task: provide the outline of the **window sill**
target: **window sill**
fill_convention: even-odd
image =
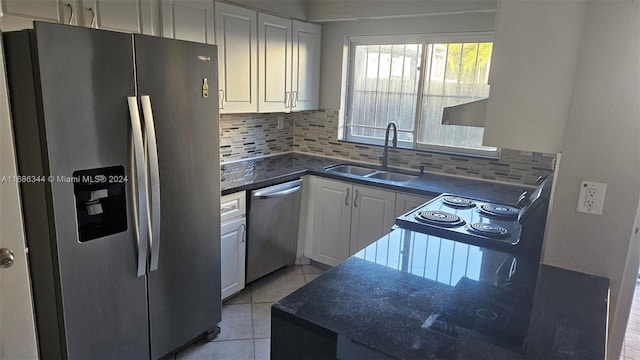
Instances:
[[[449,151],[433,149],[419,148],[415,148],[399,145],[396,149],[400,150],[426,154],[435,154],[451,156],[474,158],[479,159],[500,160],[500,149],[498,149],[496,154],[482,154],[466,153],[463,151],[458,152],[454,151]],[[338,142],[341,143],[352,144],[360,146],[363,146],[382,149],[385,145],[378,144],[359,142],[347,140],[340,140],[339,138]]]

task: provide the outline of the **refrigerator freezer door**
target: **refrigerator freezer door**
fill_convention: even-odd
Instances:
[[[77,206],[72,176],[73,172],[122,166],[124,175],[131,179],[131,135],[127,102],[127,96],[135,94],[131,35],[46,23],[35,23],[35,37],[31,37],[33,54],[29,54],[29,34],[22,32],[23,38],[8,51],[12,58],[9,71],[19,168],[22,175],[43,175],[50,178],[47,182],[30,184],[22,188],[26,230],[32,275],[40,352],[42,358],[93,358],[100,356],[111,358],[149,358],[149,348],[146,278],[136,276],[137,256],[135,230],[136,226],[132,216],[133,198],[129,184],[116,195],[126,197],[126,228],[81,243],[77,218],[80,211],[93,226],[98,226],[103,212],[114,214],[110,204],[123,204],[119,201],[108,201],[112,190],[107,187],[89,192],[87,202]],[[24,81],[28,77],[33,77],[33,82]]]
[[[214,46],[134,34],[134,39],[138,92],[141,97],[148,95],[152,104],[158,153],[161,208],[160,231],[161,237],[157,270],[148,272],[149,304],[151,336],[151,354],[153,358],[160,357],[215,327],[221,321],[220,268],[220,231],[219,200],[220,196],[218,103],[216,94],[210,91],[207,98],[203,96],[202,85],[205,78],[211,88],[217,88],[217,54]]]

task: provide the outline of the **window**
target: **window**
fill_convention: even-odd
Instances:
[[[488,76],[492,49],[491,37],[483,34],[475,36],[449,36],[445,38],[419,38],[393,37],[375,40],[367,38],[351,39],[348,89],[346,114],[340,134],[342,140],[381,145],[384,141],[385,129],[390,121],[397,122],[399,145],[410,148],[491,155],[498,153],[496,148],[482,146],[483,128],[441,124],[443,108],[486,98],[489,94]]]

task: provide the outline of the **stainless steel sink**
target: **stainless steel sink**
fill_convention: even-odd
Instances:
[[[342,164],[340,165],[336,165],[325,168],[326,171],[335,172],[357,176],[365,178],[377,179],[394,182],[407,182],[415,179],[419,176],[390,171],[380,170],[363,166]]]
[[[367,176],[369,178],[373,178],[378,179],[395,182],[407,182],[413,180],[418,177],[414,175],[409,175],[400,173],[380,171]]]
[[[338,172],[348,174],[359,176],[365,176],[373,174],[377,170],[365,167],[350,165],[337,165],[325,168],[325,170],[334,172]]]

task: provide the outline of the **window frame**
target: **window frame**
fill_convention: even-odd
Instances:
[[[355,35],[346,37],[346,49],[348,53],[346,57],[346,72],[343,99],[345,107],[341,121],[339,132],[343,138],[337,140],[348,142],[371,145],[384,145],[384,140],[375,138],[346,134],[349,130],[348,123],[352,108],[352,103],[355,66],[355,47],[359,45],[386,45],[419,44],[423,45],[442,43],[465,43],[494,42],[494,32],[467,32],[462,33],[416,34],[394,35]],[[500,148],[493,150],[484,150],[461,147],[418,143],[419,128],[425,125],[420,121],[423,103],[422,99],[424,79],[424,75],[421,70],[418,86],[413,134],[413,142],[398,140],[398,147],[411,150],[443,153],[448,154],[492,158],[499,158]],[[421,58],[421,69],[425,67],[423,54]]]

